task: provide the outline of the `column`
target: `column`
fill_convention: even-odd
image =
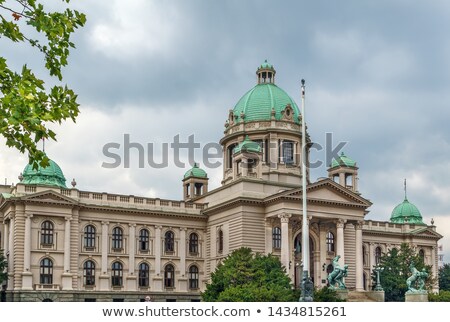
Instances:
[[[272,223],[272,219],[268,219],[268,217],[265,222],[265,254],[267,255],[273,251],[272,247],[273,245],[273,241],[272,228],[273,230]]]
[[[34,217],[30,214],[25,214],[25,221],[24,256],[24,269],[22,273],[22,290],[33,290],[32,281],[32,276],[30,264],[31,262],[31,218]]]
[[[374,244],[375,243],[371,242],[369,244],[369,256],[368,260],[369,268],[369,276],[372,276],[372,269],[375,264],[374,257]],[[368,284],[369,289],[371,289],[372,283],[372,278],[369,278],[369,286]]]
[[[362,228],[363,222],[359,221],[355,224],[356,238],[356,246],[355,244],[356,250],[356,291],[364,291],[363,282],[363,263],[362,242]]]
[[[431,277],[437,278],[439,273],[438,272],[438,264],[436,260],[437,258],[436,254],[437,250],[437,247],[433,246],[431,248],[431,254],[432,268],[432,272],[433,276]],[[436,281],[433,285],[433,292],[434,292],[438,293],[439,289],[438,281]]]
[[[3,222],[4,226],[3,241],[3,248],[5,252],[6,253],[9,249],[9,221],[8,223],[5,219]],[[7,255],[5,254],[4,254],[5,256]]]
[[[136,284],[137,278],[136,274],[135,273],[135,266],[136,236],[135,238],[136,232],[136,224],[129,224],[129,244],[128,242],[129,248],[129,259],[128,263],[129,269],[128,275],[126,281],[127,291],[135,291],[137,286]]]
[[[287,272],[289,273],[290,249],[289,251],[289,225],[288,225],[291,214],[282,214],[277,216],[280,218],[281,224],[281,262],[285,267]]]
[[[337,250],[336,255],[340,255],[339,264],[340,264],[342,268],[345,262],[344,242],[344,225],[346,221],[341,219],[339,219],[336,224],[337,230]]]
[[[102,229],[101,252],[101,273],[99,277],[100,285],[100,289],[101,291],[105,290],[109,290],[109,285],[110,285],[109,281],[108,268],[108,243],[109,233],[108,235],[109,229],[109,222],[102,222]]]
[[[161,234],[162,226],[155,226],[155,272],[153,280],[153,287],[154,291],[162,291],[162,285],[163,279],[161,275],[161,249],[162,251],[161,242]]]
[[[178,248],[180,259],[180,276],[175,280],[178,280],[178,288],[181,292],[185,292],[188,291],[188,284],[186,274],[186,234],[187,228],[180,228],[180,237],[179,250]]]
[[[9,250],[7,258],[8,262],[8,274],[9,280],[8,285],[8,289],[11,290],[14,288],[14,273],[15,269],[14,260],[14,233],[15,219],[12,215],[10,216],[9,227],[8,244]]]
[[[345,173],[341,173],[343,172],[339,173],[339,184],[345,187],[346,186],[345,177]]]
[[[62,290],[72,290],[72,276],[70,272],[70,257],[71,259],[70,251],[71,229],[71,218],[72,217],[69,216],[65,217],[65,222],[64,245],[64,270],[62,276]]]

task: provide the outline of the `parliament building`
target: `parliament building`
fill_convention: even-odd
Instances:
[[[340,263],[350,265],[345,282],[349,290],[361,292],[372,289],[371,271],[383,254],[402,243],[408,243],[432,269],[433,276],[437,277],[438,265],[437,242],[442,237],[433,225],[424,224],[420,210],[406,198],[393,208],[389,222],[366,219],[371,202],[358,192],[358,164],[344,153],[332,160],[325,176],[312,183],[307,170],[307,186],[302,186],[301,165],[307,164],[309,149],[302,156],[302,117],[297,105],[286,92],[276,85],[274,67],[266,61],[256,70],[256,85],[240,98],[233,110],[223,112],[227,118],[221,143],[223,150],[223,180],[219,187],[209,190],[207,173],[197,164],[187,171],[180,182],[184,200],[174,200],[80,190],[74,181],[68,183],[59,165],[51,159],[49,167],[34,169],[28,164],[19,176],[20,182],[13,186],[0,185],[0,246],[8,262],[8,280],[2,285],[4,297],[9,301],[139,301],[150,295],[155,301],[198,301],[217,265],[234,250],[244,246],[265,254],[271,253],[279,257],[295,288],[299,285],[301,272],[302,190],[306,188],[310,244],[310,274],[316,287],[325,287],[332,259],[340,254]]]

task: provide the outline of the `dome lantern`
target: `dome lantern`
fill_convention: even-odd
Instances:
[[[267,58],[258,68],[256,72],[257,76],[257,84],[265,84],[269,83],[274,84],[275,82],[275,76],[276,72],[274,68],[271,64],[267,62]]]

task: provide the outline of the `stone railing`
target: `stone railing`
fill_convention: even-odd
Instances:
[[[176,208],[178,211],[183,210],[198,214],[198,210],[202,210],[207,208],[207,204],[188,202],[177,200],[170,200],[155,198],[137,197],[133,195],[125,195],[104,193],[84,191],[80,191],[76,189],[55,188],[46,186],[36,186],[17,184],[15,193],[19,195],[23,195],[31,193],[38,193],[44,191],[52,190],[70,198],[74,199],[80,202],[88,204],[102,205],[135,208],[145,209],[152,208]]]

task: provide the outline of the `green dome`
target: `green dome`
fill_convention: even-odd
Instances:
[[[422,218],[421,213],[415,205],[411,203],[406,199],[400,204],[396,206],[392,212],[391,216],[390,221],[394,223],[405,223],[420,224],[424,224]]]
[[[261,147],[258,143],[253,141],[249,139],[248,135],[243,139],[245,140],[240,143],[234,148],[233,153],[245,152],[249,152],[260,153],[261,151]]]
[[[298,124],[300,112],[296,104],[284,90],[275,85],[275,76],[276,72],[272,65],[265,60],[258,68],[256,72],[258,76],[258,84],[241,97],[233,109],[234,120],[238,123],[244,121],[270,121],[274,116],[276,120],[281,120],[287,106],[290,105],[292,110],[288,112],[284,115]]]
[[[185,179],[189,177],[206,178],[207,178],[207,174],[203,169],[199,168],[199,167],[198,163],[194,163],[194,164],[193,168],[187,171],[184,176]]]
[[[339,166],[356,167],[356,162],[350,158],[346,156],[345,156],[344,152],[342,152],[337,161],[335,158],[333,159],[330,167],[333,168]]]
[[[55,161],[49,160],[49,165],[44,168],[39,165],[37,170],[33,169],[32,165],[28,164],[23,171],[21,183],[28,184],[45,185],[50,186],[54,186],[63,188],[67,188],[65,182],[66,180],[61,169]]]

